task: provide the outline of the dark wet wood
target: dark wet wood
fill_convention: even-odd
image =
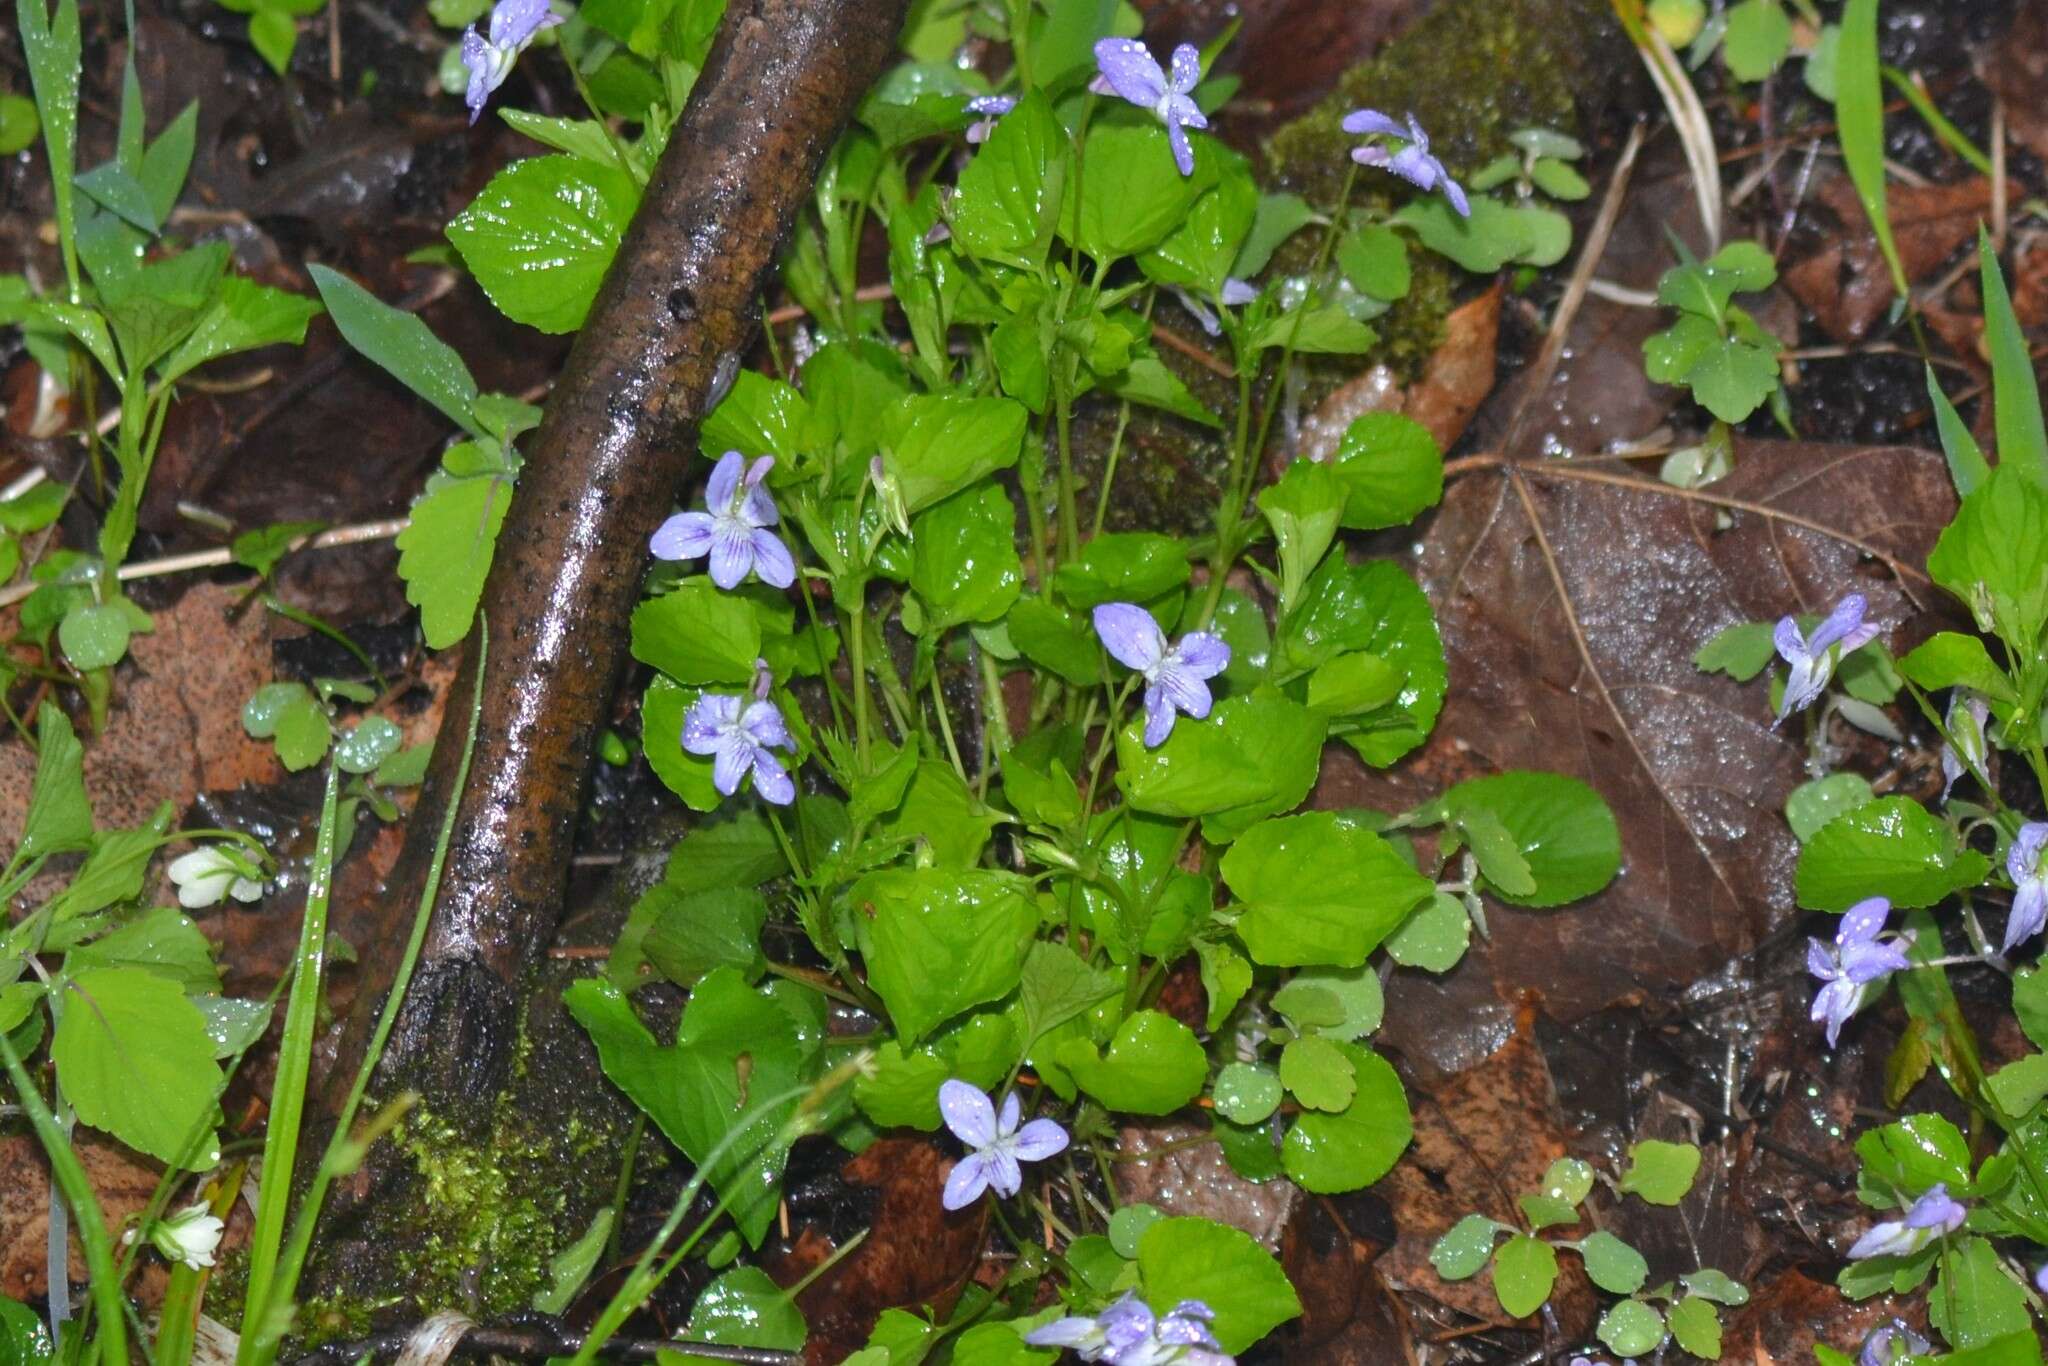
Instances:
[[[757,334],[759,296],[779,246],[853,106],[884,68],[902,20],[905,0],[736,0],[534,435],[483,597],[491,649],[476,752],[423,957],[379,1071],[379,1092],[406,1086],[444,1109],[496,1095],[511,1066],[524,975],[551,940],[565,888],[573,833],[595,747],[618,681],[648,542],[686,473],[698,426]],[[468,708],[452,701],[402,856],[359,941],[365,984],[329,1083],[330,1094],[345,1088],[407,936],[460,756]],[[450,697],[471,697],[476,663],[473,637]]]

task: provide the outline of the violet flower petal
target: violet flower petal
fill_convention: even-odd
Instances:
[[[670,516],[656,531],[650,541],[651,553],[657,558],[665,560],[690,560],[706,556],[712,548],[715,521],[709,513],[691,511]]]
[[[1148,672],[1158,666],[1166,651],[1165,637],[1149,612],[1135,604],[1120,602],[1099,604],[1091,613],[1095,630],[1106,651],[1125,666],[1141,672]]]
[[[949,1211],[956,1211],[973,1203],[988,1189],[990,1182],[988,1163],[982,1155],[977,1153],[964,1158],[957,1163],[948,1177],[942,1193],[942,1206]]]
[[[988,1094],[964,1081],[949,1079],[940,1085],[938,1097],[939,1108],[949,1130],[963,1143],[977,1149],[986,1147],[998,1137],[996,1109]]]
[[[1873,943],[1883,930],[1891,910],[1890,902],[1884,897],[1871,897],[1855,904],[1844,913],[1835,938],[1839,946]]]
[[[1190,94],[1199,82],[1201,77],[1200,52],[1193,44],[1182,43],[1175,48],[1170,58],[1171,78],[1171,87],[1174,93],[1185,96]]]
[[[1115,94],[1131,103],[1150,109],[1156,107],[1169,90],[1165,73],[1142,43],[1130,38],[1105,38],[1095,44],[1094,50],[1100,75]]]
[[[1356,136],[1388,135],[1395,136],[1408,136],[1403,125],[1387,115],[1373,109],[1359,109],[1347,115],[1341,125],[1343,132]]]
[[[1033,1119],[1017,1131],[1012,1150],[1023,1161],[1042,1161],[1066,1149],[1070,1141],[1069,1135],[1057,1122],[1048,1118]]]

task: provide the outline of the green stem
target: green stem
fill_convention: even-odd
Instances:
[[[863,777],[868,769],[871,730],[870,707],[865,666],[866,634],[863,607],[865,586],[862,582],[848,597],[855,606],[848,612],[845,601],[840,602],[842,622],[847,631],[856,733],[856,755]],[[835,592],[836,602],[840,596]]]
[[[956,743],[941,685],[939,671],[935,664],[930,674],[929,682],[932,702],[947,752],[963,784],[971,786]]]
[[[1120,404],[1117,424],[1105,466],[1092,524],[1091,536],[1100,536],[1105,522],[1107,509],[1130,415],[1130,403],[1126,401]]]
[[[129,1358],[125,1316],[104,1215],[78,1157],[21,1061],[5,1031],[0,1031],[0,1056],[12,1080],[22,1105],[51,1163],[52,1176],[72,1212],[90,1275],[89,1293],[101,1326],[98,1339],[75,1357],[80,1364],[98,1358],[115,1366],[128,1366]]]

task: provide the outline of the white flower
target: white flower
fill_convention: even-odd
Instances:
[[[245,856],[220,843],[202,846],[172,861],[167,870],[172,882],[177,886],[179,904],[188,910],[214,906],[226,895],[244,903],[253,903],[263,894],[263,883],[256,869]]]
[[[175,1214],[152,1223],[147,1230],[150,1241],[167,1260],[180,1263],[194,1270],[211,1267],[215,1264],[214,1256],[224,1232],[224,1222],[210,1213],[204,1201],[193,1204]],[[130,1230],[123,1237],[124,1244],[133,1244],[137,1232]]]

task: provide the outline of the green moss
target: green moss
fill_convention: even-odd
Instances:
[[[1338,196],[1354,142],[1339,126],[1346,112],[1369,107],[1400,117],[1411,111],[1431,134],[1431,149],[1458,178],[1510,148],[1506,135],[1522,127],[1545,126],[1576,134],[1579,130],[1577,92],[1611,75],[1616,61],[1632,61],[1607,0],[1453,0],[1432,10],[1373,60],[1348,72],[1331,98],[1272,137],[1268,150],[1277,176],[1319,204],[1330,205]],[[1388,177],[1361,175],[1354,202],[1386,201],[1397,187]]]

